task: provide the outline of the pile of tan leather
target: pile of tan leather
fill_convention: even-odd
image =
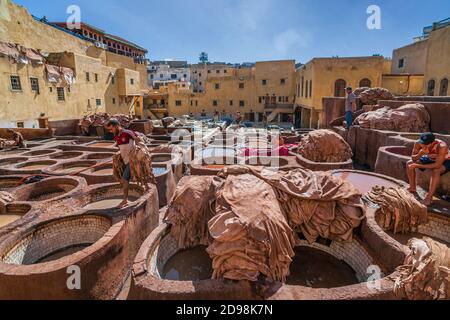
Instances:
[[[430,116],[423,105],[418,103],[414,104],[408,104],[396,109],[392,109],[388,107],[384,107],[376,110],[367,112],[356,118],[354,124],[362,127],[363,128],[384,130],[400,132],[426,132],[430,131]]]
[[[390,231],[395,234],[400,233],[406,234],[417,230],[418,226],[427,223],[427,218],[428,214],[427,207],[421,204],[412,194],[402,187],[392,188],[377,187],[372,188],[374,189],[363,197],[365,199],[379,207],[376,214],[377,223],[386,231]]]
[[[316,130],[302,136],[298,146],[298,153],[308,160],[316,162],[329,163],[345,162],[352,158],[353,154],[350,145],[338,134],[330,130],[325,130]]]
[[[178,241],[181,248],[194,247],[200,245],[209,245],[207,251],[213,261],[213,278],[256,281],[260,276],[283,282],[288,277],[298,231],[312,244],[320,237],[336,241],[351,241],[354,229],[359,226],[364,216],[360,193],[349,183],[327,173],[298,169],[287,172],[278,172],[265,168],[246,166],[232,166],[226,168],[216,177],[184,177],[168,208],[164,221],[171,226],[171,233]]]

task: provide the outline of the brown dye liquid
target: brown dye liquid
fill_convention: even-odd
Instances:
[[[399,185],[395,183],[385,179],[370,175],[358,173],[350,172],[341,172],[333,174],[333,175],[347,181],[351,183],[363,194],[367,193],[371,191],[373,187],[377,186],[384,187],[398,187]]]
[[[30,170],[40,170],[45,168],[49,166],[49,164],[34,164],[36,165],[31,165],[22,167],[19,169]]]
[[[96,143],[89,146],[91,147],[111,147],[115,144],[111,143],[101,142],[100,143]]]
[[[22,215],[12,214],[0,214],[0,228],[5,226],[9,224],[14,222],[19,219],[22,218]]]
[[[112,168],[108,168],[106,169],[101,169],[93,172],[94,175],[113,175],[113,170]]]
[[[206,251],[206,247],[202,246],[182,251],[177,253],[171,258],[168,261],[164,267],[162,278],[169,280],[182,281],[194,281],[211,279],[212,275],[212,261]]]
[[[101,200],[94,202],[90,203],[83,207],[83,209],[89,210],[110,209],[118,207],[118,205],[122,202],[123,198],[121,197],[114,197],[116,198],[112,198]],[[128,200],[129,202],[133,202],[137,200],[137,198],[133,197],[129,197]]]
[[[75,167],[64,168],[66,169],[57,170],[56,173],[61,174],[65,174],[67,175],[79,173],[81,171],[88,168],[88,166],[73,166]]]
[[[308,247],[297,247],[295,250],[295,256],[291,264],[290,270],[291,274],[287,279],[287,285],[297,285],[314,288],[333,288],[351,285],[359,283],[354,270],[344,262],[337,259],[331,255],[320,250]]]
[[[208,169],[222,169],[226,166],[224,165],[206,165],[205,167]]]
[[[42,263],[54,261],[59,259],[73,254],[86,248],[90,246],[90,244],[88,245],[80,245],[74,246],[57,251],[37,261],[36,263]]]

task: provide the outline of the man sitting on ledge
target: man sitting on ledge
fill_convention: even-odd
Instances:
[[[432,172],[429,190],[427,197],[421,202],[428,207],[433,201],[433,197],[440,182],[441,177],[450,171],[450,158],[448,145],[444,142],[437,139],[433,133],[424,133],[415,144],[412,155],[412,160],[407,163],[407,172],[410,184],[409,191],[416,194],[416,168],[422,171],[431,170]]]

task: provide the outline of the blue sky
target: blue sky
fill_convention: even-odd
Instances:
[[[393,49],[411,43],[413,37],[421,35],[423,27],[443,19],[450,17],[450,0],[246,0],[110,0],[12,0],[17,3],[23,5],[33,14],[40,17],[44,15],[51,21],[63,21],[67,20],[66,8],[73,3],[81,7],[82,21],[93,25],[134,42],[148,49],[148,57],[153,60],[172,58],[197,63],[200,51],[206,51],[209,55],[210,61],[234,62],[247,62],[282,59],[293,59],[304,63],[315,57],[346,56],[357,56],[379,54],[390,57]],[[365,24],[369,16],[366,12],[369,5],[378,5],[381,10],[382,30],[369,30]]]

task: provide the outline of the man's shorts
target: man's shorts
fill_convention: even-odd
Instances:
[[[123,180],[129,182],[131,179],[131,173],[130,164],[127,164],[125,167],[122,178]]]

